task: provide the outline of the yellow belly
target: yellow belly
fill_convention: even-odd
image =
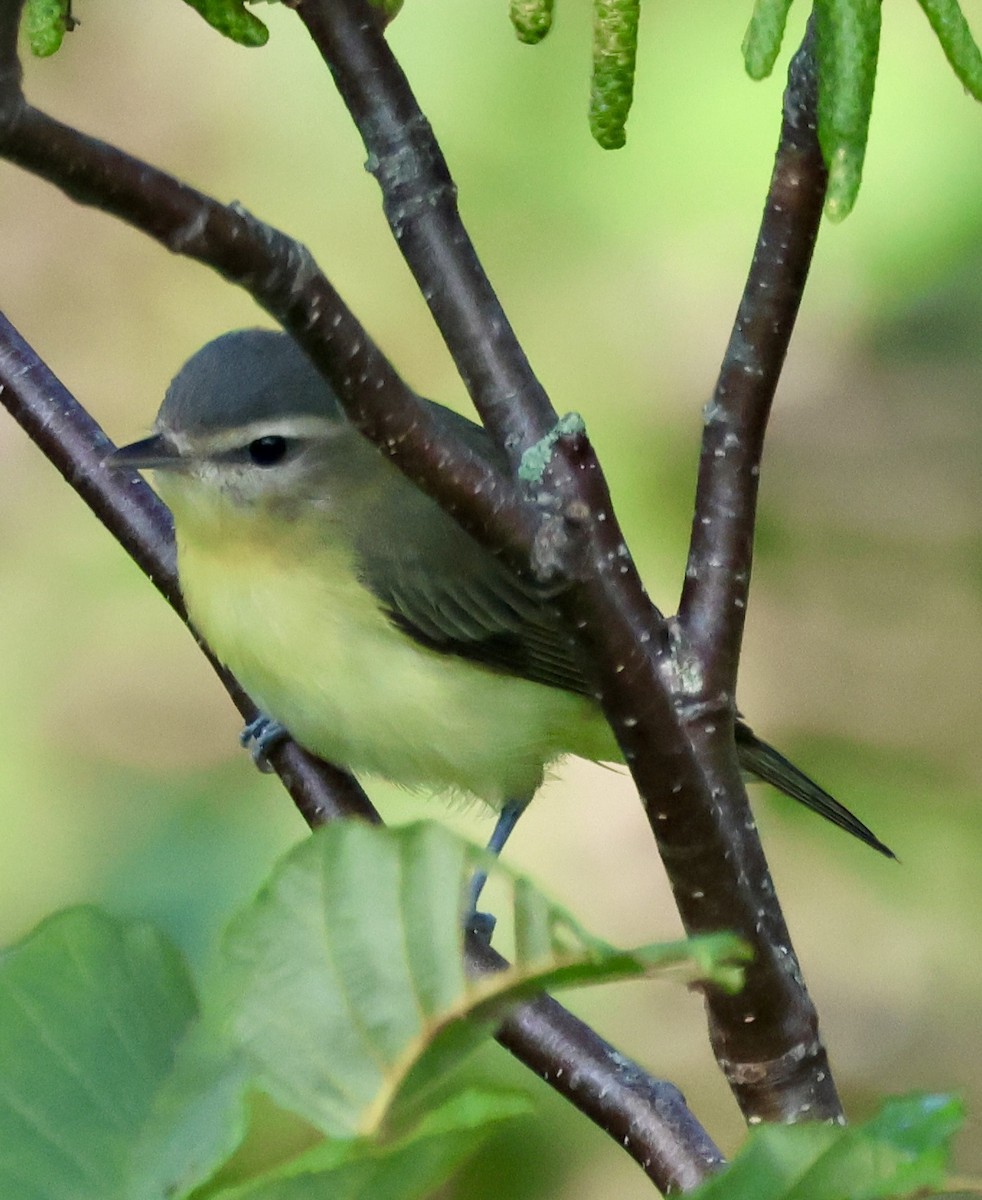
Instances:
[[[178,522],[178,559],[182,587],[191,619],[219,658],[230,668],[263,711],[284,725],[298,742],[329,761],[408,786],[473,794],[498,809],[507,799],[529,797],[540,784],[546,764],[570,752],[598,761],[619,758],[616,743],[596,704],[584,697],[533,683],[421,647],[396,628],[352,574],[343,549],[319,543],[312,547],[235,539],[201,545],[183,538]]]

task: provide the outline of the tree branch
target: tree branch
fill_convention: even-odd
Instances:
[[[171,518],[168,509],[138,474],[107,470],[104,460],[114,447],[104,432],[24,340],[4,315],[0,312],[0,401],[107,529],[112,533],[186,624],[245,721],[251,721],[259,711],[228,670],[218,662],[189,622],[178,584]],[[312,827],[340,817],[357,817],[377,823],[381,818],[352,775],[317,759],[289,739],[270,749],[270,759],[306,822]]]
[[[621,1145],[638,1163],[663,1194],[690,1191],[723,1165],[723,1156],[686,1105],[683,1094],[671,1083],[653,1078],[633,1064],[550,997],[544,995],[513,1013],[496,1035],[497,1041],[566,1097]]]
[[[652,1077],[546,995],[511,1013],[496,1035],[499,1041],[629,1152],[663,1192],[690,1190],[722,1162],[721,1154],[672,1084]],[[165,506],[139,476],[107,471],[103,461],[114,445],[0,313],[0,401],[144,571],[186,623],[187,619],[175,572],[171,522]],[[350,815],[378,822],[380,818],[355,780],[347,773],[312,757],[290,740],[270,750],[270,760],[310,827]],[[195,634],[196,639],[246,720],[256,715],[256,707]],[[504,960],[472,939],[468,947],[469,962],[479,970],[496,970]],[[157,173],[144,166],[145,178],[156,184]]]
[[[720,536],[732,549],[733,582],[699,604],[705,638],[690,645],[685,622],[668,626],[649,602],[625,550],[600,469],[584,433],[557,431],[540,475],[529,482],[530,507],[520,506],[514,486],[427,428],[416,401],[300,246],[237,210],[229,210],[139,161],[44,116],[23,103],[15,45],[17,5],[0,10],[0,153],[53,182],[75,198],[120,216],[174,250],[206,263],[247,288],[309,351],[360,429],[394,456],[396,463],[489,545],[512,550],[516,561],[531,547],[533,565],[574,581],[562,600],[570,625],[594,656],[599,693],[636,778],[688,930],[733,928],[753,944],[757,957],[740,998],[708,995],[712,1042],[744,1111],[751,1118],[835,1117],[840,1111],[810,1001],[805,992],[740,783],[732,742],[733,690],[707,692],[705,671],[714,604],[725,650],[713,671],[734,671],[742,619],[724,604],[746,588],[738,577],[754,500],[743,495],[743,519],[722,521]],[[345,53],[372,74],[352,93],[366,109],[361,126],[367,138],[379,131],[379,149],[368,148],[384,187],[398,189],[388,206],[400,237],[475,398],[516,463],[554,417],[502,314],[457,217],[449,174],[403,79],[390,115],[373,119],[373,96],[387,100],[396,68],[369,12],[356,0],[301,0],[300,9],[328,29],[343,25]],[[404,174],[394,168],[403,150],[393,136],[395,117],[409,125],[413,140]],[[752,479],[753,452],[744,449],[736,481]],[[455,282],[438,299],[445,270]],[[506,400],[519,406],[517,418],[504,415]],[[439,209],[440,221],[427,223],[429,208]]]
[[[693,665],[692,716],[686,727],[699,758],[719,779],[714,789],[721,798],[731,769],[736,679],[750,577],[759,467],[768,415],[801,299],[819,226],[827,176],[816,136],[817,75],[810,29],[790,66],[779,145],[752,264],[712,401],[707,408],[691,542],[678,623],[678,656]],[[704,904],[710,925],[739,909],[739,928],[754,919],[770,962],[768,986],[759,987],[753,975],[740,996],[711,999],[710,1035],[718,1058],[743,1109],[765,1119],[842,1119],[842,1110],[819,1033],[817,1012],[806,990],[780,909],[767,901],[774,889],[745,796],[730,792],[719,808],[722,834],[739,886],[731,895],[715,887],[703,898],[705,871],[694,859],[679,862],[697,906]],[[784,1038],[771,1034],[777,1024],[783,1025]]]
[[[487,428],[517,465],[523,450],[551,432],[557,415],[531,368],[461,222],[456,202],[457,190],[444,157],[400,67],[381,34],[383,22],[371,5],[343,0],[290,0],[322,55],[368,149],[367,166],[379,184],[388,222]]]
[[[301,244],[255,218],[240,206],[225,206],[142,161],[59,122],[28,105],[21,94],[19,68],[11,68],[11,43],[0,39],[0,155],[56,185],[75,201],[100,208],[141,230],[173,252],[210,266],[226,279],[241,286],[303,346],[336,393],[353,423],[385,452],[417,485],[430,492],[467,528],[492,541],[516,562],[527,562],[535,528],[510,482],[436,422],[388,361]]]
[[[598,693],[639,789],[687,931],[732,928],[754,946],[755,958],[739,998],[708,992],[710,1035],[721,1065],[748,1120],[838,1119],[841,1108],[817,1025],[756,833],[737,762],[733,733],[736,669],[750,561],[756,479],[764,423],[759,402],[748,400],[739,408],[741,455],[732,446],[711,421],[703,454],[706,478],[714,480],[709,542],[690,557],[691,571],[715,561],[719,541],[729,553],[713,567],[715,586],[699,604],[698,641],[691,642],[685,622],[666,623],[648,599],[622,539],[603,474],[583,431],[557,437],[542,474],[527,488],[531,503],[563,522],[567,532],[557,573],[572,582],[558,602],[595,668]],[[454,187],[446,163],[366,0],[292,0],[328,65],[361,133],[391,227],[482,416],[517,464],[553,414],[503,315],[457,212]],[[801,207],[786,220],[783,233],[790,251],[760,249],[754,282],[768,284],[780,297],[799,295],[808,264],[790,250],[814,241],[810,208]],[[804,50],[791,80],[783,139],[810,153],[808,122],[815,73]],[[743,307],[727,369],[739,369],[744,341],[754,336],[769,351],[766,323],[778,315],[750,301]],[[765,360],[775,383],[797,303],[772,341],[782,349]],[[780,158],[768,211],[780,214],[789,160]],[[702,532],[708,483],[703,485],[695,527]],[[725,474],[716,467],[718,448],[724,452]],[[511,417],[500,411],[505,402],[517,411]]]
[[[693,653],[701,660],[706,695],[734,692],[750,579],[759,472],[767,421],[798,312],[820,224],[828,177],[817,139],[817,76],[810,35],[791,63],[778,151],[752,263],[712,400],[707,407],[688,563],[678,617]]]

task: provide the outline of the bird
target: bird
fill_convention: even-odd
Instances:
[[[356,773],[378,776],[414,790],[477,798],[499,814],[488,848],[497,856],[553,763],[568,754],[610,764],[624,761],[576,646],[556,608],[554,593],[519,574],[471,536],[350,423],[332,390],[294,339],[280,331],[245,328],[213,339],[184,363],[167,390],[149,437],[115,450],[111,466],[154,471],[154,486],[173,514],[180,587],[192,624],[254,699],[263,716],[245,731],[263,748],[285,731],[310,752]],[[765,781],[888,857],[894,853],[857,817],[739,719],[735,731],[737,755],[746,777]],[[480,425],[433,401],[420,399],[440,425],[495,467],[507,472],[506,457]],[[484,871],[472,883],[469,908],[475,913]]]

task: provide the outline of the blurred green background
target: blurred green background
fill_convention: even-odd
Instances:
[[[982,449],[982,111],[962,93],[915,4],[888,7],[865,185],[853,217],[824,231],[771,427],[740,700],[754,726],[813,771],[899,853],[894,865],[769,792],[754,795],[764,839],[850,1115],[864,1116],[883,1092],[960,1088],[974,1111],[957,1148],[960,1169],[982,1171],[982,925],[980,705],[982,602],[979,456]],[[605,154],[587,136],[589,13],[585,0],[561,0],[554,34],[536,50],[514,41],[504,1],[410,0],[390,35],[455,172],[466,222],[529,355],[560,411],[582,411],[608,470],[624,526],[654,596],[671,611],[684,564],[700,426],[749,260],[778,130],[781,77],[755,85],[743,75],[739,47],[750,4],[647,5],[628,148]],[[0,410],[0,943],[18,937],[52,908],[87,900],[158,921],[201,963],[233,906],[304,829],[275,780],[259,777],[236,745],[237,718],[188,637],[150,586]],[[80,27],[55,59],[25,64],[28,98],[60,118],[145,157],[224,200],[234,199],[303,240],[409,382],[429,396],[464,407],[467,398],[386,228],[360,143],[302,26],[286,9],[259,7],[273,34],[265,51],[246,51],[223,41],[177,0],[77,0]],[[74,206],[50,187],[0,163],[0,306],[118,442],[143,435],[172,373],[200,343],[226,329],[263,320],[245,296],[103,215]],[[625,775],[574,763],[558,774],[525,820],[508,855],[603,937],[638,942],[676,934],[678,921],[644,820]],[[650,1185],[622,1152],[491,1046],[473,1069],[533,1089],[541,1099],[541,1120],[499,1138],[447,1194],[462,1196],[650,1196]],[[644,983],[568,996],[613,1042],[683,1088],[696,1112],[729,1152],[743,1135],[738,1114],[712,1063],[697,997]],[[447,811],[377,785],[370,791],[392,821],[434,811],[479,841],[490,825],[481,811]]]

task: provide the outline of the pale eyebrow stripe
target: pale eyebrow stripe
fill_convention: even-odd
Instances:
[[[250,443],[263,437],[278,436],[288,439],[316,438],[324,439],[346,428],[343,421],[309,416],[270,418],[228,428],[208,435],[190,434],[183,431],[167,431],[180,453],[201,456],[219,455],[242,448]]]

